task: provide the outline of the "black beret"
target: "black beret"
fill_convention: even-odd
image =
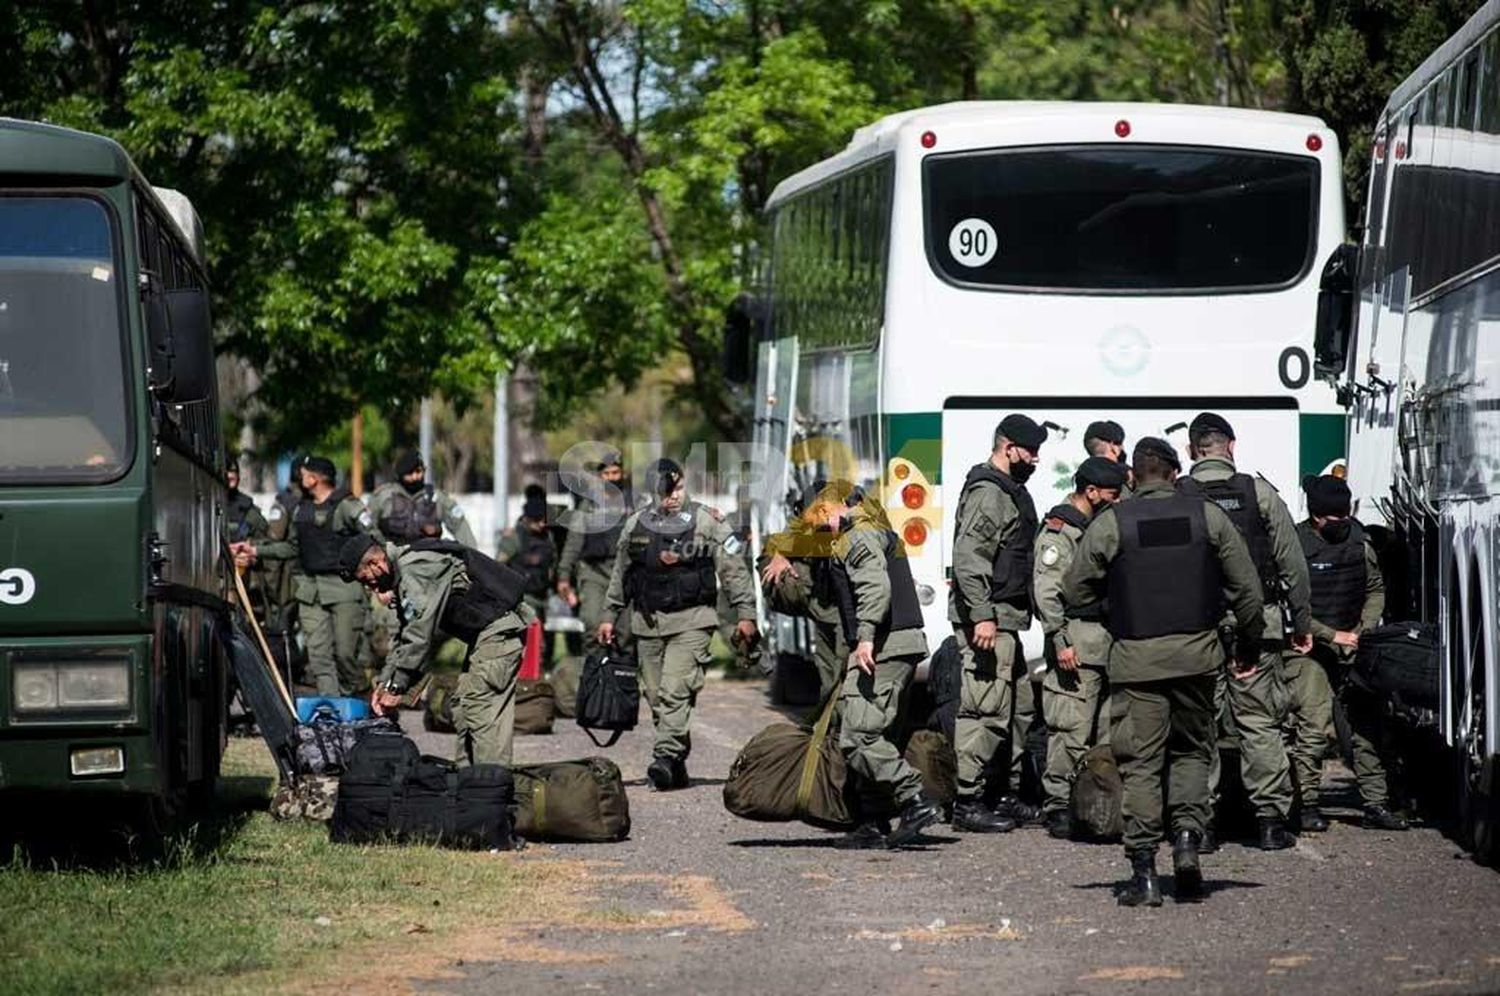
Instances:
[[[238,474],[240,470],[238,458],[234,456],[229,456],[226,461],[225,469],[226,473],[233,473]]]
[[[1233,428],[1228,421],[1218,414],[1210,412],[1204,412],[1197,415],[1190,424],[1189,429],[1190,438],[1196,439],[1200,434],[1211,432],[1217,432],[1222,434],[1232,441],[1236,438]]]
[[[547,504],[545,496],[528,495],[523,502],[522,511],[522,517],[534,520],[545,520],[547,516]]]
[[[1122,488],[1126,480],[1125,468],[1117,461],[1104,457],[1094,456],[1086,459],[1078,468],[1074,476],[1075,486],[1080,489],[1089,485],[1101,488]]]
[[[419,469],[426,469],[420,452],[414,451],[406,451],[397,460],[394,468],[396,476],[402,478]]]
[[[1006,416],[999,424],[997,432],[1015,444],[1024,448],[1034,450],[1040,448],[1048,437],[1048,430],[1024,414],[1015,413]]]
[[[682,481],[684,476],[681,466],[671,459],[661,458],[656,461],[652,468],[653,481],[652,481],[654,493],[663,497],[672,493]]]
[[[307,470],[333,481],[337,479],[337,470],[333,462],[329,458],[309,455],[302,460],[301,468]]]
[[[596,471],[601,471],[612,466],[623,466],[621,454],[618,450],[613,449],[609,449],[600,454],[599,458],[595,466]]]
[[[1090,423],[1084,432],[1084,439],[1099,439],[1117,445],[1122,445],[1125,440],[1125,433],[1123,427],[1118,423],[1112,420],[1103,420]]]
[[[1309,514],[1316,516],[1347,516],[1351,514],[1352,498],[1350,488],[1344,479],[1331,475],[1309,475],[1303,479],[1303,488],[1306,494]]]
[[[341,574],[346,578],[352,579],[362,560],[367,551],[379,544],[374,536],[365,532],[358,532],[346,539],[340,549],[339,561]]]
[[[1181,463],[1176,448],[1166,440],[1155,437],[1142,437],[1135,445],[1133,452],[1133,460],[1138,460],[1144,456],[1152,456],[1162,460],[1176,470],[1181,471]]]

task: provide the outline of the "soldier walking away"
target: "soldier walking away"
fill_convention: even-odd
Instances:
[[[1288,848],[1296,842],[1286,826],[1292,802],[1290,765],[1282,735],[1288,700],[1282,665],[1284,619],[1290,618],[1292,649],[1304,654],[1312,647],[1308,570],[1290,511],[1273,486],[1262,477],[1239,473],[1234,463],[1235,431],[1221,415],[1205,412],[1195,417],[1189,427],[1192,466],[1189,479],[1179,483],[1180,490],[1209,499],[1226,513],[1246,543],[1260,579],[1265,617],[1263,644],[1258,658],[1244,659],[1224,677],[1223,695],[1239,741],[1242,778],[1258,821],[1260,847],[1265,850]],[[1217,755],[1211,780],[1217,791],[1218,771]]]
[[[823,488],[802,513],[807,524],[831,537],[829,555],[814,560],[815,588],[832,595],[844,641],[852,648],[839,694],[839,747],[856,778],[866,820],[840,843],[847,848],[901,847],[913,842],[923,829],[942,817],[940,804],[924,796],[922,776],[905,760],[897,744],[906,689],[927,650],[922,615],[905,549],[878,507],[847,482],[833,482]],[[894,799],[899,824],[892,832],[878,815]]]
[[[1219,630],[1227,597],[1235,624],[1235,658],[1257,659],[1264,621],[1258,580],[1247,547],[1226,515],[1211,501],[1173,489],[1180,465],[1175,449],[1164,440],[1148,437],[1137,441],[1132,462],[1138,489],[1135,498],[1104,508],[1083,535],[1062,587],[1063,603],[1073,609],[1108,601],[1111,744],[1123,782],[1124,845],[1132,876],[1118,897],[1122,906],[1160,906],[1162,899],[1154,858],[1164,831],[1164,791],[1172,801],[1171,823],[1176,897],[1189,900],[1201,896],[1202,880],[1198,848],[1209,817],[1209,765],[1214,746],[1214,681],[1225,657]]]
[[[570,516],[567,533],[558,563],[556,589],[560,597],[574,607],[584,626],[585,639],[590,645],[584,649],[590,650],[605,608],[610,576],[622,528],[634,505],[619,453],[610,450],[602,456],[595,468],[598,477],[596,494],[584,497],[584,504]]]
[[[304,496],[293,511],[285,540],[268,540],[258,545],[245,540],[234,551],[244,550],[252,560],[295,560],[300,569],[293,582],[300,623],[307,644],[308,668],[319,695],[359,695],[369,683],[357,655],[367,607],[365,593],[359,584],[344,579],[340,574],[339,553],[345,539],[374,525],[367,508],[345,488],[335,486],[336,468],[330,460],[311,455],[304,460],[299,471]]]
[[[725,586],[738,617],[736,631],[742,640],[756,638],[756,608],[752,583],[738,541],[727,526],[706,507],[688,499],[683,471],[675,462],[663,458],[653,469],[653,500],[650,506],[631,515],[622,528],[603,615],[595,637],[603,645],[614,639],[617,619],[630,607],[630,632],[637,640],[638,658],[656,732],[652,761],[646,776],[658,792],[688,786],[686,762],[691,750],[691,713],[704,683],[703,670],[710,661],[709,641],[717,625],[716,601],[719,583]]]
[[[984,801],[985,774],[994,758],[1011,754],[1011,719],[1017,680],[1027,675],[1017,634],[1029,626],[1032,612],[1033,545],[1038,525],[1034,504],[1024,485],[1034,470],[1047,430],[1023,414],[1010,414],[996,427],[990,459],[970,469],[958,500],[949,611],[962,661],[961,696],[955,729],[958,793],[952,819],[954,829],[971,832],[1007,832],[1018,824],[1009,813],[1030,817],[1029,807],[1008,799],[992,810]]]
[[[374,534],[384,542],[406,545],[420,538],[441,538],[445,526],[456,541],[466,546],[477,548],[477,542],[460,505],[449,495],[425,480],[426,469],[418,452],[403,453],[394,466],[396,480],[383,484],[375,490],[369,501],[369,509],[374,522]]]
[[[1348,678],[1362,633],[1378,625],[1384,608],[1384,584],[1376,553],[1361,525],[1351,515],[1351,492],[1345,480],[1326,474],[1303,479],[1309,515],[1296,529],[1310,572],[1313,646],[1309,654],[1288,653],[1285,668],[1291,703],[1293,742],[1290,752],[1297,776],[1301,831],[1315,833],[1327,830],[1329,825],[1319,808],[1322,763],[1333,722],[1333,696],[1335,687],[1347,711],[1354,771],[1364,809],[1364,826],[1397,832],[1409,828],[1406,820],[1389,809],[1386,772],[1378,751],[1382,706],[1377,698]]]
[[[340,553],[341,571],[380,597],[389,599],[397,610],[399,629],[371,700],[377,715],[397,710],[404,695],[426,667],[444,634],[464,642],[468,649],[455,695],[454,724],[457,732],[456,759],[459,764],[512,764],[516,682],[530,613],[523,600],[523,576],[464,544],[442,539],[419,539],[406,546],[383,546],[372,535],[360,534],[345,540]]]
[[[1068,499],[1047,513],[1036,541],[1034,576],[1035,611],[1045,633],[1044,652],[1049,666],[1042,683],[1042,709],[1048,732],[1046,765],[1043,778],[1045,824],[1049,835],[1063,840],[1071,837],[1070,793],[1077,768],[1089,745],[1109,743],[1108,715],[1100,716],[1101,696],[1107,686],[1106,669],[1112,639],[1104,625],[1103,601],[1074,607],[1064,606],[1061,583],[1073,561],[1080,540],[1099,511],[1119,501],[1126,477],[1123,466],[1110,456],[1090,456],[1074,475],[1075,489]]]

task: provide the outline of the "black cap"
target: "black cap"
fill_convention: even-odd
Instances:
[[[1153,437],[1141,437],[1134,446],[1132,461],[1138,461],[1144,456],[1153,456],[1165,462],[1175,470],[1181,472],[1181,463],[1177,451],[1173,445],[1164,439]]]
[[[1024,414],[1014,413],[1005,417],[997,428],[997,434],[1024,448],[1034,450],[1039,449],[1048,437],[1048,430]]]
[[[1123,445],[1125,438],[1124,428],[1118,423],[1112,420],[1091,421],[1084,433],[1084,440],[1097,439],[1117,445]]]
[[[421,455],[418,451],[405,451],[397,460],[394,467],[395,473],[398,478],[403,478],[415,471],[426,468]]]
[[[671,494],[683,480],[684,475],[681,466],[671,459],[661,458],[656,461],[651,470],[653,492],[658,496],[664,497]]]
[[[1124,486],[1126,479],[1125,468],[1117,461],[1104,457],[1094,456],[1086,459],[1078,468],[1074,476],[1075,487],[1080,490],[1086,486],[1118,489]]]
[[[1222,434],[1232,441],[1236,438],[1233,428],[1228,421],[1218,414],[1211,412],[1204,412],[1197,415],[1189,425],[1189,439],[1195,439],[1202,434],[1210,432],[1216,432]]]
[[[329,458],[309,455],[303,459],[301,467],[326,478],[331,481],[337,480],[337,470],[333,462]]]
[[[609,449],[601,453],[595,467],[595,471],[602,471],[613,466],[623,466],[622,458],[620,452],[614,449]]]
[[[1345,517],[1351,515],[1352,495],[1346,480],[1332,475],[1309,475],[1303,479],[1303,488],[1306,494],[1308,510],[1311,515],[1320,517],[1327,516]]]
[[[226,473],[240,474],[240,470],[238,458],[232,455],[227,457],[225,468]]]
[[[523,502],[522,511],[522,516],[528,519],[537,520],[545,520],[547,516],[547,503],[544,495],[528,495]]]
[[[366,552],[379,544],[374,536],[365,532],[358,532],[346,539],[340,549],[339,561],[341,574],[347,579],[352,580]]]

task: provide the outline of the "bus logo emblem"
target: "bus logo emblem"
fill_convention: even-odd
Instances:
[[[1119,325],[1111,328],[1100,338],[1099,347],[1101,359],[1107,370],[1118,376],[1132,376],[1144,370],[1150,359],[1151,346],[1145,334],[1133,326]]]
[[[9,568],[0,571],[0,604],[19,605],[27,603],[34,597],[36,586],[34,575],[24,568]]]

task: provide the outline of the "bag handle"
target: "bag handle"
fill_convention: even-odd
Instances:
[[[611,735],[607,741],[602,742],[594,736],[593,728],[585,726],[581,726],[594,744],[601,749],[607,749],[615,745],[619,740],[625,731],[617,729],[612,731]]]
[[[806,815],[816,777],[818,763],[835,707],[839,697],[840,687],[835,687],[831,692],[813,728],[803,763],[795,801],[795,811],[800,815]]]

